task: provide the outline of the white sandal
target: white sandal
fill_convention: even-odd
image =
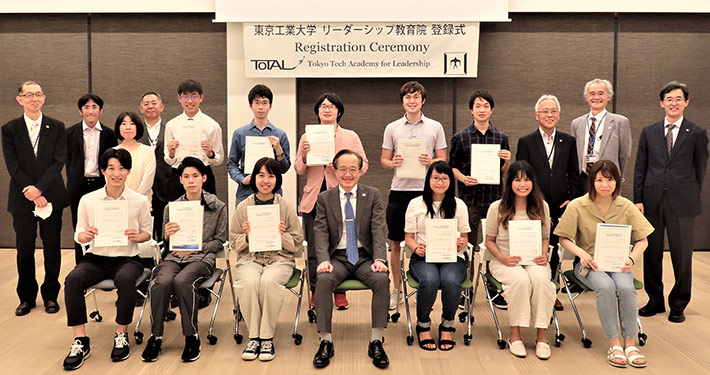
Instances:
[[[607,360],[609,364],[615,367],[623,368],[627,367],[627,357],[623,354],[613,353],[618,352],[624,353],[624,348],[620,346],[611,346],[608,351]],[[623,363],[619,363],[612,361],[620,359],[624,361]]]
[[[636,368],[643,368],[647,366],[647,363],[645,359],[645,356],[641,354],[639,349],[635,346],[631,346],[624,349],[624,353],[626,354],[626,360],[629,365]],[[643,359],[645,363],[639,364],[635,363],[634,361],[639,359]],[[630,352],[635,352],[638,354],[629,355]]]

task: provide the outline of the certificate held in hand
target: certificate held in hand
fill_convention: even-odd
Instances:
[[[248,235],[249,247],[249,252],[273,251],[277,251],[282,249],[281,235],[279,231],[280,219],[280,209],[279,205],[261,205],[257,206],[247,206],[247,217],[250,227],[250,231]]]
[[[245,176],[251,174],[257,161],[264,157],[274,158],[274,152],[268,137],[250,136],[245,136],[245,143],[244,172]]]
[[[169,251],[193,251],[197,252],[202,250],[202,240],[203,218],[204,211],[200,201],[175,201],[169,203],[169,217],[171,222],[176,222],[180,228],[177,232],[170,236],[169,245]]]
[[[193,157],[200,158],[201,154],[203,153],[201,149],[201,142],[203,139],[201,132],[201,124],[197,121],[189,121],[180,127],[176,139],[179,140],[179,145],[176,150],[176,157],[180,159],[187,157]]]
[[[397,154],[402,155],[403,159],[401,166],[396,169],[396,176],[402,178],[418,178],[423,179],[426,175],[426,166],[420,163],[418,159],[421,154],[426,154],[426,140],[414,139],[399,139],[397,143]]]
[[[632,227],[629,225],[625,225],[598,223],[597,227],[594,254],[594,260],[596,263],[599,271],[612,272],[620,272],[629,256],[630,249],[631,231]]]
[[[124,232],[128,229],[128,201],[124,200],[105,200],[96,202],[95,211],[95,226],[99,232],[94,238],[94,246],[99,247],[128,246],[128,239]]]
[[[310,146],[310,149],[306,156],[307,164],[308,166],[327,165],[332,162],[335,153],[334,136],[334,129],[333,125],[306,125],[305,130],[307,140]]]
[[[457,261],[457,246],[456,242],[458,225],[458,219],[428,219],[426,222],[426,246],[425,261],[429,263],[452,263]]]
[[[501,173],[500,159],[498,156],[498,151],[500,151],[500,144],[471,144],[471,167],[470,176],[478,180],[478,184],[500,185],[500,171]]]
[[[511,220],[508,222],[509,228],[509,250],[511,256],[517,256],[521,257],[520,265],[530,265],[534,264],[533,259],[538,256],[542,255],[542,232],[540,220]]]

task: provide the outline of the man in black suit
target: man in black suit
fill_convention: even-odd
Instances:
[[[528,161],[535,171],[538,184],[549,206],[551,219],[551,233],[553,232],[567,204],[581,193],[575,137],[555,130],[560,117],[561,110],[558,98],[553,95],[542,95],[538,100],[535,106],[535,117],[539,123],[539,129],[519,139],[516,159]],[[550,263],[553,278],[559,262],[559,258],[556,251],[553,251]],[[559,239],[556,235],[551,234],[550,245],[556,247]],[[557,300],[555,304],[555,309],[562,310],[562,304]]]
[[[662,88],[659,95],[660,103],[666,115],[663,121],[644,127],[640,136],[635,168],[634,187],[634,202],[656,230],[648,238],[648,247],[644,254],[644,285],[650,301],[638,311],[640,316],[651,316],[665,311],[662,276],[664,228],[667,232],[675,280],[675,284],[668,297],[670,311],[668,321],[679,323],[685,321],[684,310],[690,300],[691,292],[694,217],[701,213],[702,207],[700,194],[708,160],[708,139],[706,130],[683,117],[683,113],[689,102],[689,92],[685,84],[673,80]]]
[[[362,157],[356,152],[346,149],[338,152],[333,160],[338,186],[322,192],[318,197],[314,231],[316,246],[318,280],[316,285],[315,300],[320,345],[313,361],[315,367],[327,367],[334,353],[332,330],[333,291],[343,281],[350,277],[356,278],[372,289],[372,331],[368,354],[377,368],[385,368],[390,364],[382,345],[384,329],[387,325],[389,306],[389,277],[387,273],[385,237],[384,233],[385,223],[384,209],[379,191],[375,188],[358,183],[363,162]]]
[[[80,199],[86,194],[103,187],[106,182],[99,172],[98,161],[104,151],[117,145],[117,140],[114,130],[101,124],[99,120],[102,113],[104,100],[96,94],[88,93],[79,98],[77,105],[83,120],[67,129],[67,152],[66,163],[67,185],[72,216],[72,226],[76,228],[77,218],[77,212]],[[75,255],[76,265],[83,259],[83,251],[79,243],[75,243]]]
[[[60,242],[63,208],[68,205],[67,195],[61,173],[66,157],[66,147],[65,128],[63,123],[42,114],[41,109],[45,101],[45,96],[40,85],[32,81],[27,81],[20,85],[16,99],[24,109],[24,115],[9,122],[2,126],[2,142],[3,154],[10,178],[8,202],[8,210],[12,215],[16,237],[18,280],[16,291],[21,302],[14,312],[18,316],[27,315],[35,305],[38,287],[35,277],[35,241],[38,222],[43,246],[45,277],[41,288],[41,292],[46,312],[51,314],[59,311],[59,306],[56,301],[60,288],[59,277],[61,261]],[[49,216],[41,219],[32,212],[37,209],[48,210]]]

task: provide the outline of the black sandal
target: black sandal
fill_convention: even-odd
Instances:
[[[453,327],[446,327],[440,324],[438,328],[439,332],[439,340],[438,346],[439,350],[446,351],[452,350],[456,343],[454,340],[442,340],[441,337],[441,333],[444,332],[449,332],[453,333],[457,330]],[[442,347],[445,345],[450,345],[450,347],[446,348]]]
[[[422,327],[416,324],[415,329],[416,327],[417,338],[418,344],[420,348],[426,351],[435,351],[436,349],[436,343],[434,339],[427,339],[421,340],[421,338],[419,334],[423,332],[428,332],[430,331],[430,327]],[[431,344],[435,345],[434,346],[430,348],[425,346],[425,345],[429,345]]]

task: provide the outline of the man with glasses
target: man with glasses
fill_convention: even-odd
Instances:
[[[64,124],[43,114],[41,110],[45,100],[45,96],[40,85],[32,81],[26,81],[19,86],[16,100],[24,109],[25,114],[2,125],[2,149],[9,176],[8,210],[12,215],[16,238],[18,279],[16,291],[21,302],[14,312],[18,317],[28,314],[36,305],[38,286],[35,276],[35,242],[38,224],[43,247],[45,277],[41,288],[41,292],[46,312],[52,314],[59,312],[57,297],[60,289],[59,278],[61,261],[60,240],[63,208],[69,204],[61,173],[66,157],[66,140]],[[39,218],[33,212],[44,211]]]
[[[77,220],[77,213],[80,199],[86,194],[101,188],[105,185],[105,180],[99,169],[99,159],[104,151],[117,145],[117,138],[113,129],[101,125],[100,119],[103,109],[104,101],[99,95],[88,93],[79,98],[77,105],[82,118],[81,122],[75,124],[67,129],[67,154],[66,163],[67,185],[72,216],[72,226],[76,228]],[[83,257],[83,249],[79,243],[75,243],[75,258],[77,265]]]
[[[640,136],[634,175],[634,202],[656,230],[648,237],[648,246],[644,254],[644,285],[650,301],[638,311],[640,316],[652,316],[666,311],[663,292],[662,271],[664,240],[664,230],[667,230],[675,283],[668,297],[670,312],[668,318],[670,322],[680,323],[685,320],[684,310],[690,301],[691,291],[694,218],[702,212],[701,191],[708,160],[708,139],[706,129],[684,118],[683,112],[689,103],[689,91],[685,84],[673,80],[662,88],[659,95],[660,105],[665,111],[665,117],[663,121],[644,127]]]
[[[246,136],[268,137],[274,152],[273,157],[279,162],[281,173],[285,174],[291,166],[289,141],[285,132],[274,125],[269,121],[268,117],[273,101],[273,94],[267,86],[258,83],[248,92],[248,101],[254,117],[250,123],[239,128],[234,131],[228,161],[228,171],[230,176],[238,185],[236,196],[236,205],[253,193],[250,187],[251,176],[252,170],[245,170]],[[281,189],[277,193],[282,194]]]
[[[167,187],[167,196],[169,201],[173,201],[183,195],[185,191],[179,180],[178,168],[184,157],[191,156],[199,159],[205,164],[207,179],[204,184],[204,190],[216,195],[216,182],[211,166],[218,166],[222,164],[224,157],[224,152],[222,142],[222,131],[220,125],[210,117],[200,111],[200,105],[203,100],[203,89],[200,83],[191,79],[187,79],[178,86],[178,100],[183,108],[184,112],[171,120],[167,123],[165,134],[164,159],[172,168]]]
[[[327,190],[318,196],[315,230],[318,280],[316,287],[315,302],[320,345],[313,361],[315,367],[320,368],[328,366],[334,354],[332,334],[332,297],[335,287],[348,278],[353,277],[372,289],[371,315],[372,323],[371,339],[368,348],[368,355],[376,367],[385,368],[390,364],[383,347],[383,335],[388,319],[388,304],[389,282],[384,233],[384,211],[379,191],[375,188],[358,183],[363,165],[363,159],[358,152],[345,149],[336,154],[333,161],[338,186]]]

